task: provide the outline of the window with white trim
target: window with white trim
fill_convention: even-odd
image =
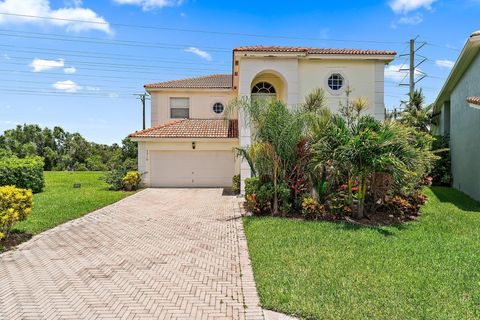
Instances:
[[[171,98],[170,99],[170,118],[174,119],[178,119],[189,118],[189,110],[190,100],[189,98],[173,97]]]
[[[221,114],[224,110],[224,105],[221,103],[218,102],[214,104],[212,108],[214,113],[219,114]]]
[[[328,79],[328,87],[332,90],[337,91],[341,89],[344,85],[344,78],[341,74],[337,73],[333,73]]]

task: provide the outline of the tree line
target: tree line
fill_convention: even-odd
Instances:
[[[123,139],[121,145],[115,143],[111,145],[100,144],[88,141],[80,133],[71,133],[56,125],[53,129],[47,128],[43,128],[35,124],[24,124],[12,129],[4,131],[3,135],[0,135],[0,157],[15,156],[21,158],[36,156],[41,156],[44,160],[44,170],[51,171],[60,171],[64,170],[75,171],[83,171],[87,170],[98,171],[104,171],[116,169],[121,167],[130,170],[137,170],[137,144],[128,138]]]

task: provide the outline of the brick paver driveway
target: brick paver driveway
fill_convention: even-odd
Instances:
[[[0,255],[0,319],[263,319],[262,311],[259,307],[246,247],[237,199],[230,196],[222,196],[221,189],[148,189],[112,205],[43,233],[13,251]]]

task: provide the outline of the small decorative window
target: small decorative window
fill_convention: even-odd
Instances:
[[[219,114],[221,114],[224,110],[224,105],[221,103],[215,103],[212,108],[214,113]]]
[[[258,82],[252,89],[252,93],[255,94],[275,94],[276,92],[275,88],[270,83],[266,82]]]
[[[332,90],[337,91],[341,89],[344,85],[344,79],[342,75],[338,73],[333,73],[328,79],[328,87]]]

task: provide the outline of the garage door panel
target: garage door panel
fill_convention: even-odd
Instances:
[[[231,186],[231,180],[235,170],[235,161],[233,152],[229,151],[193,151],[152,151],[150,154],[150,179],[152,187],[224,187]]]

